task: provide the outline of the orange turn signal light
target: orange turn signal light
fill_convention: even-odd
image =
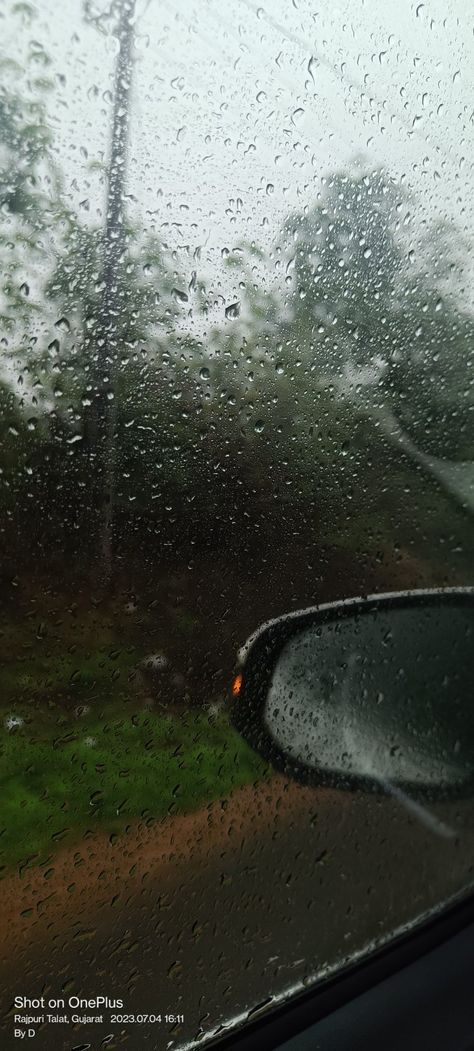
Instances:
[[[240,673],[236,675],[232,684],[232,695],[237,696],[240,692],[242,681],[242,674]]]

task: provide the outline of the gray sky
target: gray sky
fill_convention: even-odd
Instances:
[[[384,167],[418,197],[413,236],[422,218],[448,218],[473,239],[473,179],[474,19],[467,0],[428,0],[423,4],[404,0],[323,0],[272,0],[261,6],[251,0],[137,0],[137,57],[135,66],[128,188],[137,200],[136,213],[178,251],[183,268],[190,269],[193,250],[202,245],[202,266],[217,293],[220,280],[226,296],[236,293],[224,272],[222,252],[244,240],[270,246],[289,213],[314,204],[323,175],[342,166]],[[32,39],[42,42],[51,59],[56,86],[50,98],[49,113],[72,200],[87,219],[100,217],[104,193],[90,163],[107,156],[116,42],[84,23],[81,0],[43,0],[35,6],[39,16],[18,36],[18,19],[5,19],[4,49],[21,58]]]

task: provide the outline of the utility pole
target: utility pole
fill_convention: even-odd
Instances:
[[[92,410],[85,426],[97,488],[99,504],[99,515],[101,578],[104,585],[110,588],[113,576],[116,469],[117,381],[120,357],[120,346],[123,312],[127,305],[123,298],[125,283],[123,277],[126,248],[126,213],[124,198],[126,183],[130,112],[130,100],[133,72],[133,25],[136,0],[115,0],[108,12],[100,18],[115,18],[114,36],[119,41],[116,61],[112,128],[107,175],[106,216],[102,245],[101,296],[96,325],[88,340],[93,349]],[[90,17],[88,4],[85,13]]]

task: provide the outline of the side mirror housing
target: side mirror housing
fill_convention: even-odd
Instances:
[[[333,603],[281,617],[262,626],[240,650],[240,677],[232,702],[232,720],[251,746],[276,768],[307,784],[376,791],[398,788],[418,797],[442,798],[469,793],[473,788],[474,762],[474,587],[385,594]]]

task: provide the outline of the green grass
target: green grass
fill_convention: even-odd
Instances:
[[[98,638],[81,640],[81,645],[71,644],[71,634],[64,629],[53,639],[44,641],[34,637],[34,632],[19,621],[12,620],[1,632],[0,643],[1,672],[0,676],[1,704],[14,703],[24,697],[53,698],[57,695],[81,701],[90,693],[100,692],[102,698],[108,696],[115,697],[122,692],[129,690],[129,680],[135,671],[140,654],[134,646],[123,646],[112,638],[104,639],[104,626],[97,624]]]
[[[66,732],[34,733],[24,727],[11,732],[3,727],[0,751],[1,790],[0,862],[3,872],[13,865],[42,864],[62,845],[73,842],[90,830],[105,828],[111,833],[118,832],[130,821],[159,819],[169,814],[189,812],[215,799],[224,797],[234,788],[265,776],[266,767],[234,730],[225,715],[213,717],[201,712],[190,711],[181,716],[163,716],[150,713],[83,721],[72,733],[70,724],[65,727]]]
[[[264,775],[266,767],[232,728],[226,713],[214,715],[195,707],[180,712],[144,708],[149,689],[137,669],[150,641],[141,639],[141,647],[134,644],[133,626],[127,618],[121,624],[116,609],[90,612],[85,608],[78,619],[50,614],[41,604],[35,617],[3,616],[0,626],[0,873],[17,866],[45,864],[61,846],[77,843],[86,832],[101,829],[118,834],[128,822],[161,820],[166,815],[190,812]],[[187,634],[195,624],[191,616],[182,614]],[[8,721],[14,715],[21,723],[9,729]],[[163,684],[163,702],[167,704],[167,687]]]

